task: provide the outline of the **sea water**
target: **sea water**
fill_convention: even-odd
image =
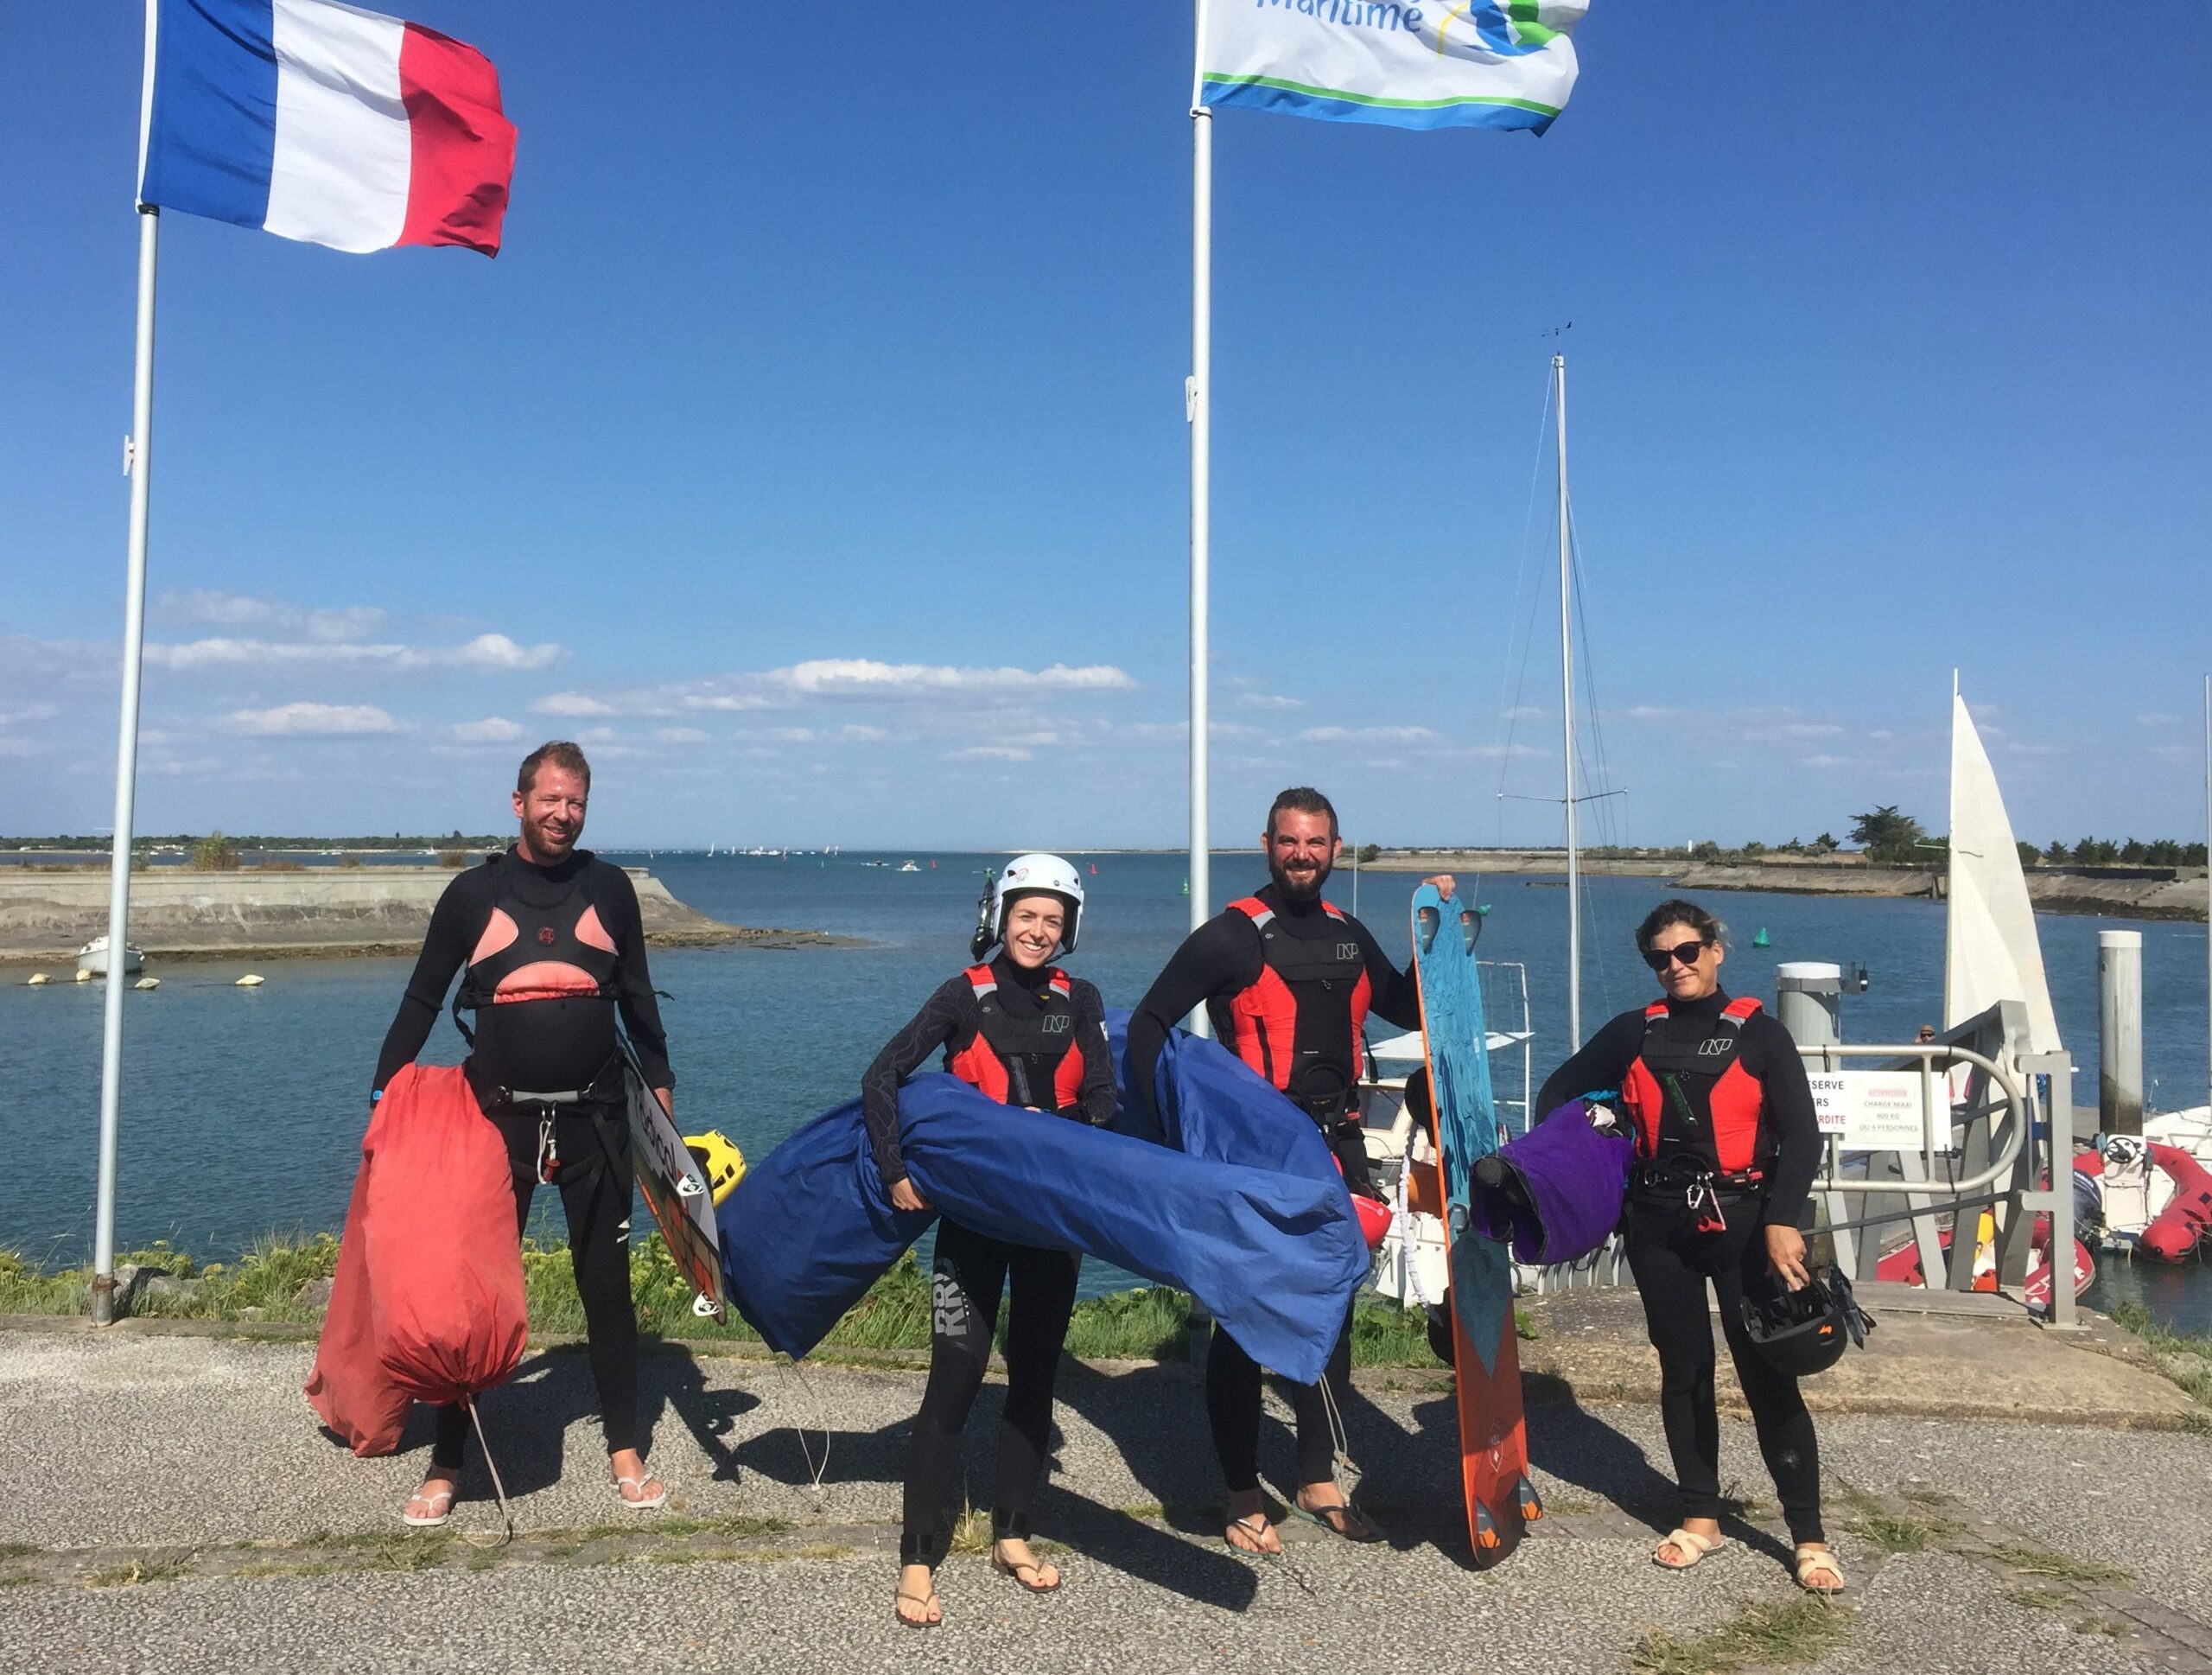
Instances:
[[[163,1239],[207,1258],[230,1254],[264,1232],[335,1229],[344,1218],[378,1051],[411,967],[404,959],[315,959],[250,962],[266,984],[238,990],[241,961],[154,963],[162,987],[127,996],[117,1217],[119,1249]],[[855,1097],[864,1065],[936,985],[963,966],[986,869],[1007,857],[922,852],[772,857],[609,854],[607,859],[649,867],[678,900],[725,922],[826,932],[861,946],[659,950],[651,957],[677,1076],[679,1125],[721,1128],[754,1160],[821,1110]],[[46,1261],[83,1261],[91,1246],[95,1194],[102,984],[0,985],[0,1244]],[[1732,928],[1724,984],[1771,1002],[1777,964],[1811,959],[1865,965],[1872,986],[1842,1002],[1847,1041],[1905,1042],[1923,1022],[1941,1024],[1945,913],[1936,902],[1726,892],[1706,899]],[[1189,928],[1184,857],[1103,853],[1078,858],[1089,898],[1070,970],[1097,984],[1109,1006],[1132,1005]],[[2143,921],[2145,1074],[2153,1109],[2204,1103],[2207,1000],[2203,927]],[[1557,881],[1504,876],[1462,882],[1485,905],[1480,957],[1527,965],[1538,1082],[1567,1053],[1566,893]],[[1656,992],[1631,945],[1634,925],[1666,891],[1662,881],[1600,877],[1586,881],[1584,1033]],[[2075,1056],[2077,1099],[2094,1097],[2097,931],[2120,921],[2044,914],[2037,920],[2057,1021]],[[2212,1289],[2196,1264],[2177,1271],[2107,1265],[2111,1276],[2088,1297],[2136,1296],[2180,1328],[2212,1331]],[[1402,953],[1414,876],[1341,869],[1330,884],[1332,900],[1358,913],[1394,953]],[[1266,882],[1261,857],[1248,851],[1213,858],[1214,906]],[[442,1018],[423,1057],[451,1063],[465,1050],[450,1022]],[[1498,1067],[1502,1094],[1518,1092],[1518,1062]],[[1095,1264],[1086,1290],[1118,1277]]]

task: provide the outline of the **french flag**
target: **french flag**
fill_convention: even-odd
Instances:
[[[460,245],[496,256],[509,194],[516,131],[502,113],[496,70],[476,49],[418,25],[328,0],[159,0],[139,201],[353,252],[408,245]]]

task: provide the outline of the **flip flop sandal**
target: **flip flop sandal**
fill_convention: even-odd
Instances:
[[[1840,1565],[1831,1550],[1801,1545],[1795,1551],[1795,1573],[1799,1585],[1808,1592],[1823,1595],[1834,1595],[1842,1591],[1847,1583]],[[1812,1578],[1823,1575],[1833,1577],[1833,1583],[1818,1585]]]
[[[894,1591],[894,1617],[902,1626],[917,1630],[933,1629],[942,1625],[942,1602],[933,1587],[925,1595],[916,1595],[899,1589]],[[925,1611],[934,1605],[940,1611],[938,1617],[911,1617],[898,1608],[899,1603],[913,1605]]]
[[[1058,1590],[1062,1584],[1063,1576],[1047,1585],[1029,1579],[1041,1574],[1044,1564],[1037,1561],[1017,1563],[1002,1558],[995,1548],[991,1556],[991,1564],[994,1570],[1014,1579],[1023,1589],[1033,1594],[1048,1594]]]
[[[1296,1515],[1317,1525],[1341,1538],[1357,1544],[1370,1543],[1381,1538],[1381,1532],[1347,1502],[1343,1500],[1317,1508],[1307,1508],[1293,1499],[1290,1510]],[[1366,1533],[1356,1533],[1350,1524],[1353,1518],[1358,1518],[1366,1526]]]
[[[659,1482],[655,1473],[650,1469],[640,1476],[613,1475],[613,1480],[618,1492],[618,1498],[626,1507],[639,1512],[658,1509],[664,1503],[667,1493],[665,1485]],[[656,1493],[634,1498],[624,1491],[633,1489],[642,1491],[649,1482],[656,1485]]]
[[[413,1527],[438,1527],[447,1523],[454,1497],[454,1490],[447,1490],[428,1494],[418,1493],[410,1498],[410,1505],[419,1500],[432,1507],[430,1515],[416,1516],[403,1511],[399,1515],[403,1523]]]
[[[1726,1544],[1723,1538],[1705,1537],[1679,1526],[1669,1533],[1654,1549],[1651,1561],[1662,1569],[1680,1572],[1691,1570],[1707,1556]],[[1671,1563],[1660,1555],[1670,1546],[1684,1556],[1681,1563]]]
[[[1256,1543],[1263,1541],[1273,1533],[1273,1527],[1263,1513],[1231,1520],[1229,1529],[1242,1530]],[[1224,1541],[1233,1554],[1250,1559],[1270,1559],[1282,1557],[1280,1544],[1273,1551],[1258,1545],[1244,1546],[1230,1538],[1225,1530]]]

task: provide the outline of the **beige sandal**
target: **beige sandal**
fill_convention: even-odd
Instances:
[[[942,1625],[942,1602],[933,1586],[925,1595],[916,1595],[899,1589],[894,1591],[894,1615],[900,1624],[912,1629],[931,1629]],[[900,1607],[907,1605],[917,1607],[924,1614],[934,1609],[937,1614],[910,1616]]]
[[[1841,1592],[1846,1585],[1845,1577],[1832,1551],[1822,1545],[1802,1544],[1795,1549],[1795,1572],[1799,1585],[1809,1592],[1822,1595],[1833,1595]],[[1832,1578],[1829,1582],[1816,1582],[1814,1578],[1823,1576]]]
[[[1661,1568],[1676,1571],[1687,1571],[1693,1569],[1707,1556],[1726,1544],[1719,1537],[1709,1538],[1678,1526],[1668,1534],[1654,1549],[1651,1559]],[[1668,1560],[1662,1556],[1670,1546],[1683,1557],[1679,1563]]]

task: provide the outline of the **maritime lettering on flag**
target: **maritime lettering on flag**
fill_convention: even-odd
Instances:
[[[477,49],[416,24],[329,0],[157,0],[151,96],[139,191],[140,203],[219,220],[343,251],[365,252],[404,245],[462,245],[493,256],[499,252],[512,169],[516,131],[503,114],[496,70]]]
[[[1542,132],[1566,105],[1579,69],[1571,34],[1587,10],[1586,0],[1205,0],[1200,29],[1197,105],[1240,105],[1319,118],[1425,129],[1462,125]]]

